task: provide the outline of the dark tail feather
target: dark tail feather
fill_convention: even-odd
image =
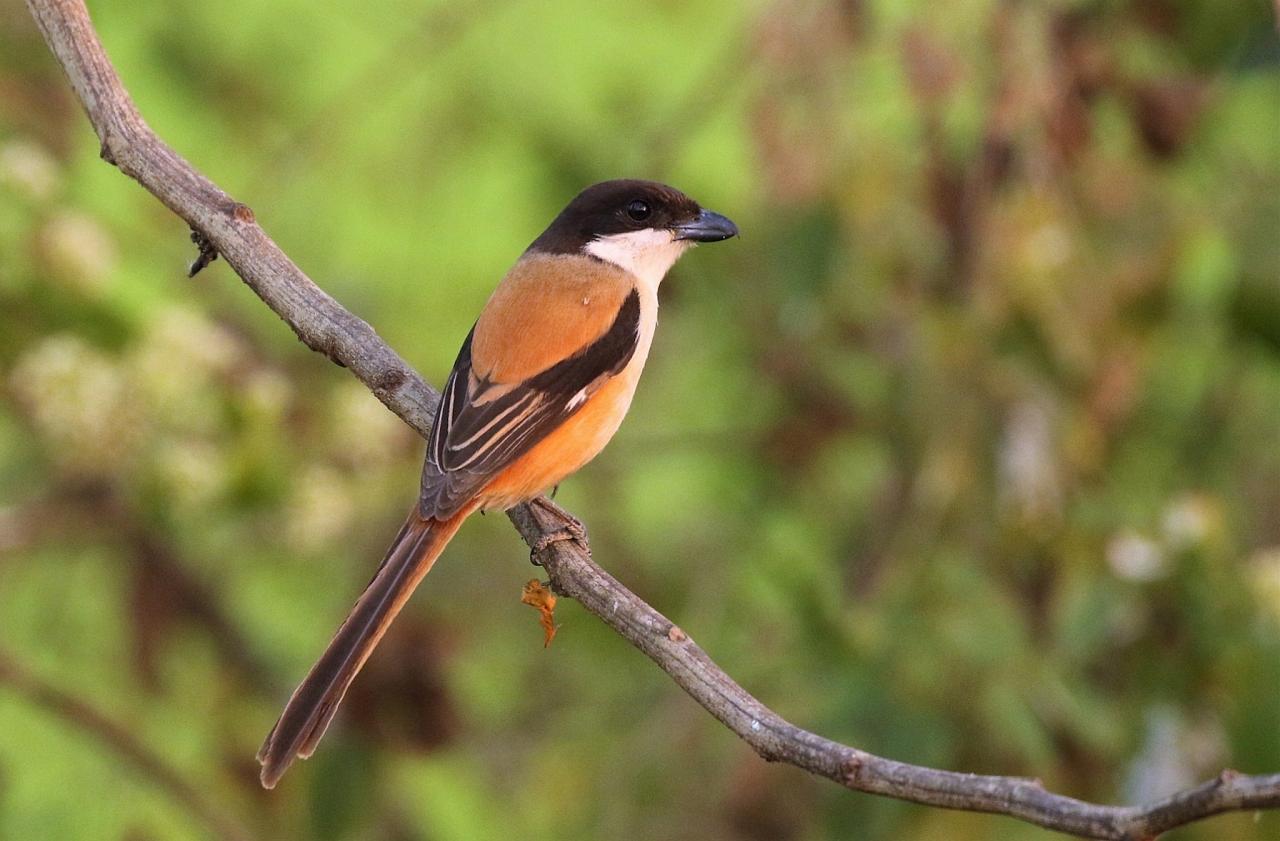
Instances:
[[[262,765],[260,779],[265,788],[272,789],[295,759],[309,757],[322,737],[352,681],[418,583],[427,573],[473,507],[469,506],[446,520],[420,519],[415,509],[404,524],[375,575],[322,655],[296,690],[256,756]]]

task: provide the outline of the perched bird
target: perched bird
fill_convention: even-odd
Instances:
[[[674,262],[695,243],[726,240],[739,232],[730,219],[705,209],[675,188],[649,181],[617,180],[593,185],[575,197],[528,248],[499,284],[464,342],[444,388],[429,439],[418,500],[371,581],[328,646],[294,694],[258,753],[262,785],[272,789],[296,757],[311,756],[350,684],[398,612],[466,518],[477,510],[504,509],[534,499],[591,460],[612,439],[629,407],[657,325],[658,286]],[[566,534],[579,533],[580,525],[566,522]]]

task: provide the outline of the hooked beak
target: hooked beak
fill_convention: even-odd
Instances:
[[[724,240],[738,235],[738,228],[731,220],[724,216],[709,210],[703,209],[695,220],[673,226],[676,240],[689,240],[697,242],[715,242]]]

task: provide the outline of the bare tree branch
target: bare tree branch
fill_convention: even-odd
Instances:
[[[225,259],[264,302],[291,326],[303,343],[352,371],[381,401],[422,435],[429,429],[438,396],[364,321],[347,311],[309,279],[256,224],[251,208],[232,199],[158,138],[142,118],[103,49],[82,2],[33,2],[27,3],[45,39],[63,67],[101,142],[101,156],[138,182],[202,236]]]
[[[557,592],[576,599],[666,671],[681,688],[767,760],[786,762],[852,789],[938,807],[1003,814],[1067,834],[1096,839],[1148,840],[1170,829],[1222,812],[1280,807],[1280,774],[1248,776],[1231,771],[1159,802],[1131,807],[1097,805],[1050,793],[1037,780],[958,773],[912,765],[877,756],[826,739],[786,722],[733,681],[680,629],[596,565],[584,545],[560,541],[547,547],[540,556]],[[248,208],[230,198],[156,137],[140,116],[100,44],[81,0],[26,0],[29,8],[65,71],[101,141],[103,157],[142,184],[211,244],[273,311],[286,321],[305,344],[347,368],[417,432],[427,435],[438,396],[367,324],[348,312],[304,275],[259,227]],[[508,514],[530,546],[562,526],[549,509],[525,505]]]

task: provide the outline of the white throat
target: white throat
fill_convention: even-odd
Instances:
[[[655,229],[647,229],[638,231],[603,236],[593,240],[584,247],[585,252],[625,269],[635,275],[642,284],[655,292],[667,272],[683,253],[695,243],[688,240],[677,240],[671,231]]]

